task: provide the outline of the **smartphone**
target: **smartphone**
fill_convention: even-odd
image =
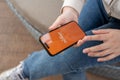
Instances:
[[[41,36],[40,37],[39,39],[43,46],[50,55],[53,56],[60,53],[61,52],[77,43],[78,40],[83,39],[83,38],[85,35],[85,33],[84,32],[76,22],[72,21],[73,22],[70,22],[64,25],[60,26],[60,27],[53,30]]]

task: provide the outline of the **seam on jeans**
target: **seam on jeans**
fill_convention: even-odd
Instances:
[[[116,63],[120,61],[120,58],[117,58],[111,61],[103,62],[102,62],[98,64],[94,64],[88,65],[89,64],[83,65],[86,67],[80,67],[75,69],[71,67],[72,71],[69,72],[74,72],[79,70],[82,71],[86,70],[90,68],[98,67],[103,66],[107,66],[108,64],[108,66],[112,64]]]
[[[72,67],[65,57],[63,56],[66,64],[68,65],[68,68],[70,71],[64,73],[64,74],[74,72],[79,71],[77,70],[83,71],[83,68],[79,69],[81,68],[76,68],[76,69]]]
[[[116,63],[120,61],[120,58],[116,58],[116,59],[111,61],[103,62],[99,64],[91,65],[84,65],[87,67],[84,67],[84,70],[88,70],[86,69],[97,67],[109,65]],[[80,69],[82,69],[81,67]]]
[[[68,67],[71,71],[70,72],[74,69],[71,67],[70,62],[69,64],[64,56],[63,55],[66,65],[67,63]]]

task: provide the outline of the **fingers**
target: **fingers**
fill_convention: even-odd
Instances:
[[[102,62],[111,60],[117,57],[118,56],[120,55],[118,54],[113,52],[109,49],[105,50],[100,52],[88,53],[88,56],[95,57],[101,57],[97,59],[98,62]]]
[[[85,36],[83,40],[86,41],[94,41],[95,40],[100,41],[104,41],[108,39],[108,38],[107,34],[97,34],[99,35],[95,35]]]
[[[98,30],[93,30],[92,32],[95,34],[105,34],[110,32],[112,30],[110,29],[102,29]]]
[[[49,28],[49,30],[52,30],[66,23],[64,19],[60,16],[59,16],[56,20]]]
[[[86,48],[82,51],[85,53],[90,53],[97,52],[108,49],[110,47],[108,42],[104,42],[106,43],[103,43],[99,45],[87,48]]]
[[[87,48],[83,50],[84,53],[88,53],[88,56],[95,57],[100,57],[96,60],[99,62],[109,61],[110,60],[115,58],[120,55],[118,50],[118,52],[116,52],[116,48],[118,48],[113,45],[113,43],[114,45],[116,41],[112,38],[114,38],[113,34],[112,36],[110,35],[114,33],[112,31],[114,30],[110,29],[102,29],[100,30],[93,30],[93,33],[96,35],[87,36],[83,39],[84,43],[86,41],[95,41],[93,40],[97,41],[95,40],[102,41],[103,41],[103,43],[99,45]],[[118,44],[117,42],[116,46]],[[117,40],[116,37],[115,39]]]
[[[92,52],[88,53],[88,56],[95,57],[103,57],[108,55],[114,52],[111,51],[111,49],[107,49],[102,51],[96,52]]]
[[[75,21],[78,22],[78,12],[72,8],[70,7],[64,7],[63,10],[62,14],[58,17],[54,23],[49,27],[49,30],[52,30],[58,27],[60,27],[60,26],[65,24],[71,21]]]
[[[79,40],[75,46],[73,47],[78,47],[84,43],[84,41],[83,40]]]
[[[100,52],[94,52],[88,53],[88,56],[95,57],[101,57],[97,59],[98,62],[102,62],[111,60],[117,57],[118,56],[120,55],[114,52],[110,49],[105,49],[107,50],[104,50]]]
[[[98,62],[102,62],[111,60],[118,56],[118,54],[115,54],[113,53],[105,57],[99,58],[97,60]]]
[[[92,40],[104,41],[108,40],[109,36],[108,34],[110,33],[112,29],[101,29],[99,30],[95,30],[91,31],[96,35],[92,35],[84,37],[84,39],[82,40],[87,41],[92,41],[90,40],[94,41]]]

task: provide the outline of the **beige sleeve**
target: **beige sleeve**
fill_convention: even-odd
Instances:
[[[66,5],[67,6],[74,8],[80,15],[80,13],[84,4],[86,0],[64,0],[64,2],[62,7],[63,9]]]

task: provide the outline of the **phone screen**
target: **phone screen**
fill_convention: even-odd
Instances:
[[[49,54],[53,56],[70,47],[75,44],[78,40],[82,39],[85,35],[85,34],[78,24],[76,22],[72,21],[73,22],[70,22],[60,27],[45,34],[40,37],[40,41]]]

